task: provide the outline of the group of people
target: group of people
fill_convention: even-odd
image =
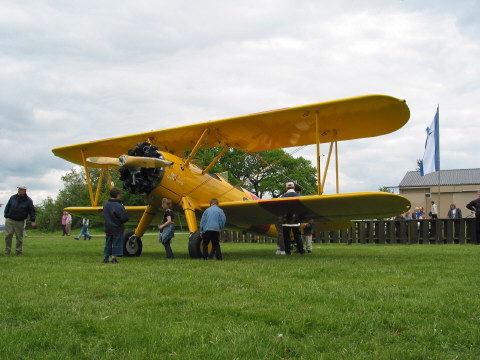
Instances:
[[[123,205],[120,200],[120,190],[117,188],[113,188],[110,192],[111,197],[103,207],[103,213],[105,224],[106,242],[104,250],[104,263],[118,263],[117,257],[123,255],[123,239],[124,225],[128,220],[128,215]],[[226,222],[226,218],[223,210],[219,208],[217,199],[211,199],[210,203],[210,207],[206,209],[202,216],[200,223],[200,235],[203,241],[203,259],[208,259],[209,255],[208,251],[209,243],[212,242],[212,255],[215,255],[217,260],[222,260],[220,244],[220,234]],[[168,198],[162,198],[162,208],[165,210],[162,222],[158,227],[159,233],[159,241],[164,245],[167,259],[174,259],[174,255],[171,247],[171,241],[175,234],[173,204],[172,200]]]
[[[424,220],[427,218],[424,207],[415,207],[413,212],[408,211],[403,214],[396,217],[396,219],[401,219],[410,220],[415,219]],[[460,208],[457,208],[455,204],[450,204],[449,210],[447,214],[447,218],[452,219],[462,219],[462,213]],[[431,219],[438,219],[437,205],[432,200],[432,206],[429,215]],[[468,209],[468,204],[467,207]]]
[[[23,185],[17,187],[17,194],[12,195],[5,207],[4,213],[5,219],[5,255],[10,255],[12,248],[12,240],[14,234],[17,240],[15,250],[17,255],[21,255],[23,250],[23,241],[26,219],[30,218],[31,226],[35,227],[36,214],[32,199],[27,194],[27,187]],[[120,199],[120,190],[113,187],[110,191],[110,198],[103,207],[103,214],[105,226],[106,239],[103,262],[118,263],[117,257],[123,255],[123,241],[124,225],[128,220],[128,215]],[[308,253],[312,252],[313,221],[302,224],[291,214],[287,214],[281,223],[275,224],[279,234],[277,242],[277,254],[291,254],[292,248],[292,233],[296,246],[296,253],[305,254],[303,245],[305,240]],[[212,254],[218,260],[222,260],[220,245],[220,234],[226,222],[226,217],[217,199],[211,199],[210,206],[203,214],[200,223],[200,235],[203,241],[202,257],[207,260],[209,256],[208,246],[212,242]],[[174,223],[173,204],[171,199],[163,198],[162,207],[165,211],[162,224],[157,227],[160,231],[159,240],[165,247],[167,259],[173,259],[174,255],[170,245],[175,232]],[[480,239],[480,191],[477,199],[473,200],[466,205],[467,209],[475,212],[477,239]],[[280,197],[284,198],[300,196],[300,187],[289,181],[286,185],[286,192]],[[62,217],[63,236],[70,235],[72,219],[70,214],[65,211]],[[451,204],[447,217],[453,219],[462,219],[461,209],[456,208],[455,204]],[[92,239],[88,231],[89,221],[86,217],[82,221],[82,229],[78,239],[83,235],[85,240]],[[437,205],[432,201],[431,219],[437,218]],[[418,219],[425,218],[425,212],[421,213],[416,209],[415,215],[410,217]],[[407,218],[411,215],[407,213],[402,218]],[[302,240],[301,226],[304,232]]]

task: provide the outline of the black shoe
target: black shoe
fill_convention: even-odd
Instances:
[[[80,239],[76,237],[73,239],[78,240]]]
[[[115,258],[111,260],[111,263],[118,263],[117,259]]]
[[[108,264],[109,262],[109,261],[105,259],[101,261],[103,262],[102,263]]]

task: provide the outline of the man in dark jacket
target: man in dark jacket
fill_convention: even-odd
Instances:
[[[103,215],[105,223],[106,242],[104,250],[104,263],[109,263],[109,256],[111,256],[111,263],[118,263],[116,256],[123,256],[123,239],[124,225],[128,220],[128,215],[123,205],[120,200],[120,190],[114,187],[110,191],[111,198],[103,205]]]
[[[291,232],[297,245],[297,250],[301,255],[305,254],[305,249],[304,251],[300,228],[300,223],[288,221],[286,223],[282,224],[283,231],[283,235],[285,247],[285,251],[287,255],[291,255]],[[287,192],[282,195],[281,198],[290,197],[295,197],[299,196],[295,190],[295,184],[292,182],[288,182],[286,185]]]
[[[32,200],[26,193],[27,187],[22,185],[18,187],[18,192],[10,198],[5,208],[4,215],[6,219],[5,224],[5,241],[6,245],[5,250],[5,255],[10,255],[11,250],[13,234],[15,234],[17,242],[16,243],[16,254],[21,256],[23,247],[23,236],[25,221],[30,215],[31,224],[34,228],[36,215]]]
[[[476,228],[476,242],[479,243],[480,241],[480,191],[478,194],[478,198],[473,200],[466,205],[467,209],[468,209],[475,212],[476,222],[475,220]]]

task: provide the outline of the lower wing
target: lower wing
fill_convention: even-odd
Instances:
[[[256,228],[269,224],[295,223],[306,222],[314,219],[316,231],[324,231],[347,228],[352,224],[351,220],[374,219],[379,219],[396,216],[407,211],[411,206],[409,200],[401,196],[383,192],[362,192],[354,193],[327,195],[318,195],[294,197],[238,202],[221,203],[220,207],[224,210],[228,223],[237,226],[251,225]]]
[[[63,209],[73,215],[90,219],[94,219],[100,221],[104,221],[102,212],[104,207],[100,206],[93,207],[71,207]],[[146,210],[147,206],[125,206],[129,219],[127,223],[129,225],[137,225]],[[161,224],[163,221],[164,210],[159,210],[153,219],[151,223],[154,224]]]

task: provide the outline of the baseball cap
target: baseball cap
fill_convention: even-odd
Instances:
[[[292,182],[287,182],[286,184],[286,188],[289,189],[293,189],[295,188],[295,184]]]
[[[24,185],[19,186],[17,187],[18,189],[27,190],[27,187]]]

